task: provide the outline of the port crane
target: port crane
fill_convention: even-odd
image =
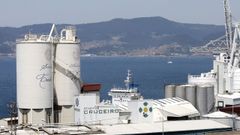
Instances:
[[[235,73],[238,68],[239,70],[240,55],[238,49],[239,45],[240,33],[240,25],[238,24],[237,23],[234,27],[234,32],[232,31],[233,27],[231,10],[230,9],[229,2],[228,0],[224,0],[224,6],[225,22],[226,40],[227,50],[226,54],[227,53],[229,58],[229,62],[227,64],[227,74],[226,78],[228,82],[228,89],[231,93],[232,92],[236,89],[240,89],[238,88],[234,88],[234,73]]]
[[[210,51],[214,51],[218,53],[224,53],[226,54],[226,58],[227,60],[225,64],[226,64],[227,71],[225,75],[226,83],[226,90],[230,91],[228,92],[232,92],[235,90],[240,90],[240,86],[236,86],[234,85],[236,82],[236,78],[239,78],[239,76],[237,75],[240,69],[240,54],[239,50],[240,46],[240,24],[238,23],[234,25],[233,24],[232,19],[232,15],[229,3],[229,0],[223,0],[224,13],[225,17],[225,35],[218,38],[214,40],[212,40],[208,43],[200,48],[200,50],[208,52]]]
[[[222,36],[214,40],[209,41],[208,43],[203,46],[202,45],[199,49],[203,51],[209,51],[209,49],[210,49],[216,52],[226,52],[227,50],[227,54],[230,55],[232,47],[233,37],[233,28],[232,15],[229,3],[229,0],[223,0],[225,21],[225,35]]]
[[[233,26],[232,21],[232,16],[230,8],[229,2],[228,0],[224,0],[224,7],[225,21],[226,41],[227,47],[230,52],[232,41],[232,33],[233,35],[232,28],[232,24]]]
[[[234,79],[235,75],[234,74],[237,69],[239,70],[240,68],[239,69],[240,56],[239,52],[237,48],[238,47],[240,42],[239,43],[240,35],[240,27],[239,29],[240,25],[238,23],[235,27],[234,34],[231,46],[230,58],[228,63],[227,68],[228,73],[226,77],[229,82],[228,84],[228,88],[231,93],[232,91],[233,93],[234,89],[238,89],[240,88],[233,88],[234,84],[232,83],[234,83]]]

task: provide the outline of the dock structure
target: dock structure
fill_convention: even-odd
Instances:
[[[181,121],[168,121],[156,123],[148,124],[150,123],[132,124],[120,124],[116,125],[100,126],[96,126],[101,129],[106,129],[104,130],[106,134],[146,134],[150,133],[152,134],[165,133],[169,134],[180,133],[204,133],[213,132],[228,131],[232,129],[230,126],[227,126],[225,125],[212,120],[185,120]]]
[[[222,132],[218,133],[220,132],[216,133],[207,133],[207,135],[239,135],[239,132],[237,131],[225,131],[227,132]]]

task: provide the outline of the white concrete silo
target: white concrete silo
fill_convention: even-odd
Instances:
[[[192,105],[196,107],[196,86],[194,85],[186,85],[186,89],[185,87],[186,93],[186,100],[188,100]]]
[[[172,85],[166,85],[165,88],[165,98],[170,98],[175,97],[175,87],[177,86],[170,84]]]
[[[76,32],[75,28],[71,27],[67,27],[67,28],[62,30],[61,33],[60,41],[59,42],[56,46],[55,53],[55,63],[54,68],[55,72],[54,77],[54,85],[56,101],[56,106],[57,106],[55,110],[54,116],[56,120],[55,122],[62,123],[70,123],[74,122],[74,97],[80,94],[81,83],[80,74],[80,43],[76,36]]]
[[[207,87],[200,85],[198,86],[197,87],[196,95],[197,101],[196,99],[197,103],[196,104],[197,108],[201,115],[207,114],[207,108],[208,110],[207,105]]]
[[[205,86],[207,89],[207,109],[208,107],[207,111],[209,114],[212,110],[213,111],[215,103],[214,87],[213,85],[207,85]]]
[[[42,123],[51,122],[52,110],[53,99],[52,72],[52,43],[48,42],[45,36],[38,37],[37,35],[29,35],[31,34],[25,36],[25,39],[17,41],[16,50],[16,61],[17,83],[17,96],[18,116],[19,124],[38,124]]]
[[[177,87],[176,85],[175,93],[175,97],[179,97],[180,98],[185,99],[186,97],[185,85],[178,85]]]

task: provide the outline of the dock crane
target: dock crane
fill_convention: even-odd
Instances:
[[[229,57],[229,60],[227,68],[228,72],[226,78],[228,81],[228,90],[231,92],[233,92],[235,88],[233,87],[234,83],[234,74],[237,68],[238,69],[239,69],[240,55],[238,49],[239,45],[240,45],[239,41],[240,37],[240,25],[238,24],[237,23],[234,27],[234,34],[232,30],[233,29],[232,16],[228,0],[224,0],[224,4],[225,22],[226,40],[227,49],[227,53]],[[237,89],[239,89],[238,87]]]
[[[232,16],[229,4],[229,1],[228,0],[224,0],[224,8],[225,22],[225,26],[226,42],[228,50],[228,52],[229,54],[232,46],[232,44],[231,46],[232,42],[232,33],[233,35],[232,28]]]
[[[228,86],[230,92],[233,92],[235,88],[233,88],[234,74],[237,68],[238,70],[239,68],[240,56],[239,52],[237,48],[240,44],[239,45],[240,33],[240,25],[238,24],[233,28],[235,28],[234,33],[233,40],[231,41],[233,41],[231,45],[230,60],[229,60],[227,68],[228,72],[227,78],[229,79],[226,79],[230,82],[228,84],[229,88]],[[239,89],[238,87],[237,89]]]
[[[202,46],[198,49],[203,50],[208,50],[210,48],[214,48],[215,51],[220,52],[227,52],[227,54],[230,58],[231,49],[232,51],[233,34],[233,27],[232,18],[232,14],[230,9],[229,0],[223,0],[224,13],[225,19],[225,35],[222,36],[214,40],[210,40],[208,43],[203,46]]]

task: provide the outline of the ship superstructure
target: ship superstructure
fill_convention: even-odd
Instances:
[[[133,81],[133,77],[131,72],[132,71],[128,70],[126,80],[124,80],[125,84],[125,88],[112,88],[108,94],[112,97],[112,101],[104,101],[100,102],[99,97],[98,91],[92,92],[86,92],[75,97],[75,121],[79,124],[106,124],[104,125],[113,124],[148,123],[160,122],[174,119],[175,120],[182,120],[195,119],[199,117],[199,113],[195,107],[189,102],[180,98],[176,98],[158,99],[144,99],[141,95]]]
[[[108,95],[112,97],[112,104],[116,105],[120,105],[127,106],[127,105],[129,101],[142,99],[141,95],[138,90],[136,83],[135,85],[132,77],[132,74],[130,70],[128,70],[127,77],[125,81],[124,80],[126,88],[115,88],[117,87],[112,88],[108,94]]]

